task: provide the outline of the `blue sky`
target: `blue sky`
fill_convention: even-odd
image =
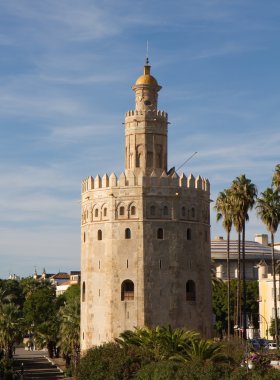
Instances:
[[[208,177],[211,183],[211,196],[214,201],[218,192],[229,186],[234,178],[244,173],[257,185],[260,192],[270,185],[272,173],[276,164],[280,162],[280,106],[280,82],[279,78],[280,56],[280,2],[253,0],[232,1],[218,0],[129,1],[61,0],[14,0],[0,2],[0,269],[0,277],[4,278],[13,273],[26,276],[33,273],[35,265],[40,273],[44,266],[48,272],[66,271],[79,269],[80,255],[80,182],[85,176],[115,172],[119,174],[123,170],[124,112],[134,108],[134,94],[130,87],[142,73],[146,50],[146,41],[149,40],[149,55],[153,74],[163,87],[159,96],[159,108],[169,113],[169,167],[180,164],[195,151],[199,152],[184,168],[185,173]],[[265,233],[266,229],[252,212],[247,227],[247,239],[253,239],[255,233]],[[215,222],[215,215],[212,211],[212,236],[223,234],[222,227]]]

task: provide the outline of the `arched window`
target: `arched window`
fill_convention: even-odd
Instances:
[[[95,209],[95,217],[98,217],[98,209]]]
[[[124,280],[121,286],[121,300],[123,301],[127,301],[134,300],[134,283],[130,280]]]
[[[192,236],[191,235],[191,230],[189,227],[187,230],[187,240],[191,240]]]
[[[122,205],[119,210],[119,213],[122,217],[124,214],[124,208]]]
[[[107,208],[104,208],[103,212],[103,216],[106,217],[107,215]]]
[[[164,206],[163,211],[163,215],[166,216],[168,215],[168,207],[166,206]]]
[[[102,230],[98,230],[97,237],[98,240],[102,240]]]
[[[143,159],[143,147],[142,145],[138,145],[136,149],[136,167],[142,167]]]
[[[191,209],[191,217],[193,217],[194,219],[195,215],[195,209],[193,206]]]
[[[133,206],[131,208],[131,215],[136,215],[136,208],[137,207]]]
[[[196,299],[196,289],[195,282],[192,280],[188,280],[186,284],[186,300],[189,301],[195,301]]]
[[[131,239],[131,230],[128,228],[126,228],[125,231],[125,239]]]
[[[83,241],[86,242],[86,233],[84,231],[83,237]]]
[[[181,213],[182,211],[182,216],[185,217],[186,215],[186,211],[185,207],[182,207]]]
[[[85,289],[86,291],[85,287],[85,283],[83,280],[82,289],[82,302],[86,301],[85,300]]]
[[[150,208],[150,214],[151,216],[155,216],[155,214],[156,210],[154,205],[153,204]]]
[[[162,228],[158,228],[157,233],[157,239],[163,239],[163,229]]]

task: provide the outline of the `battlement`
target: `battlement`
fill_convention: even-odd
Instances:
[[[191,173],[187,178],[184,173],[180,176],[175,172],[169,175],[164,170],[160,175],[154,171],[152,172],[150,176],[146,176],[141,173],[137,175],[132,171],[122,172],[118,178],[113,172],[109,177],[107,173],[102,176],[98,175],[94,178],[91,175],[82,181],[82,193],[92,190],[99,189],[104,189],[114,187],[119,188],[135,186],[152,187],[164,187],[200,190],[210,194],[210,184],[209,180],[200,176],[200,175],[195,178]]]
[[[125,117],[138,116],[145,116],[146,114],[146,112],[144,111],[131,110],[125,113]],[[168,117],[168,116],[167,112],[158,110],[157,109],[156,114],[157,116],[162,118],[167,119]]]

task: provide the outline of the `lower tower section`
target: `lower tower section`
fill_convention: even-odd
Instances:
[[[191,175],[187,178],[183,175],[179,178],[175,173],[168,175],[164,172],[159,176],[154,173],[147,177],[142,175],[134,176],[133,172],[129,171],[117,178],[113,173],[109,178],[106,174],[102,179],[98,176],[94,180],[90,177],[83,182],[82,202],[81,281],[82,286],[81,303],[81,350],[112,340],[125,330],[146,325],[152,326],[169,324],[173,327],[185,327],[196,330],[206,337],[211,335],[212,316],[211,307],[210,252],[209,201],[209,182],[200,177],[196,179]]]

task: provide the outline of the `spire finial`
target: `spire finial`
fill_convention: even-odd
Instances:
[[[147,41],[146,54],[146,65],[149,65],[148,51],[148,39]]]

